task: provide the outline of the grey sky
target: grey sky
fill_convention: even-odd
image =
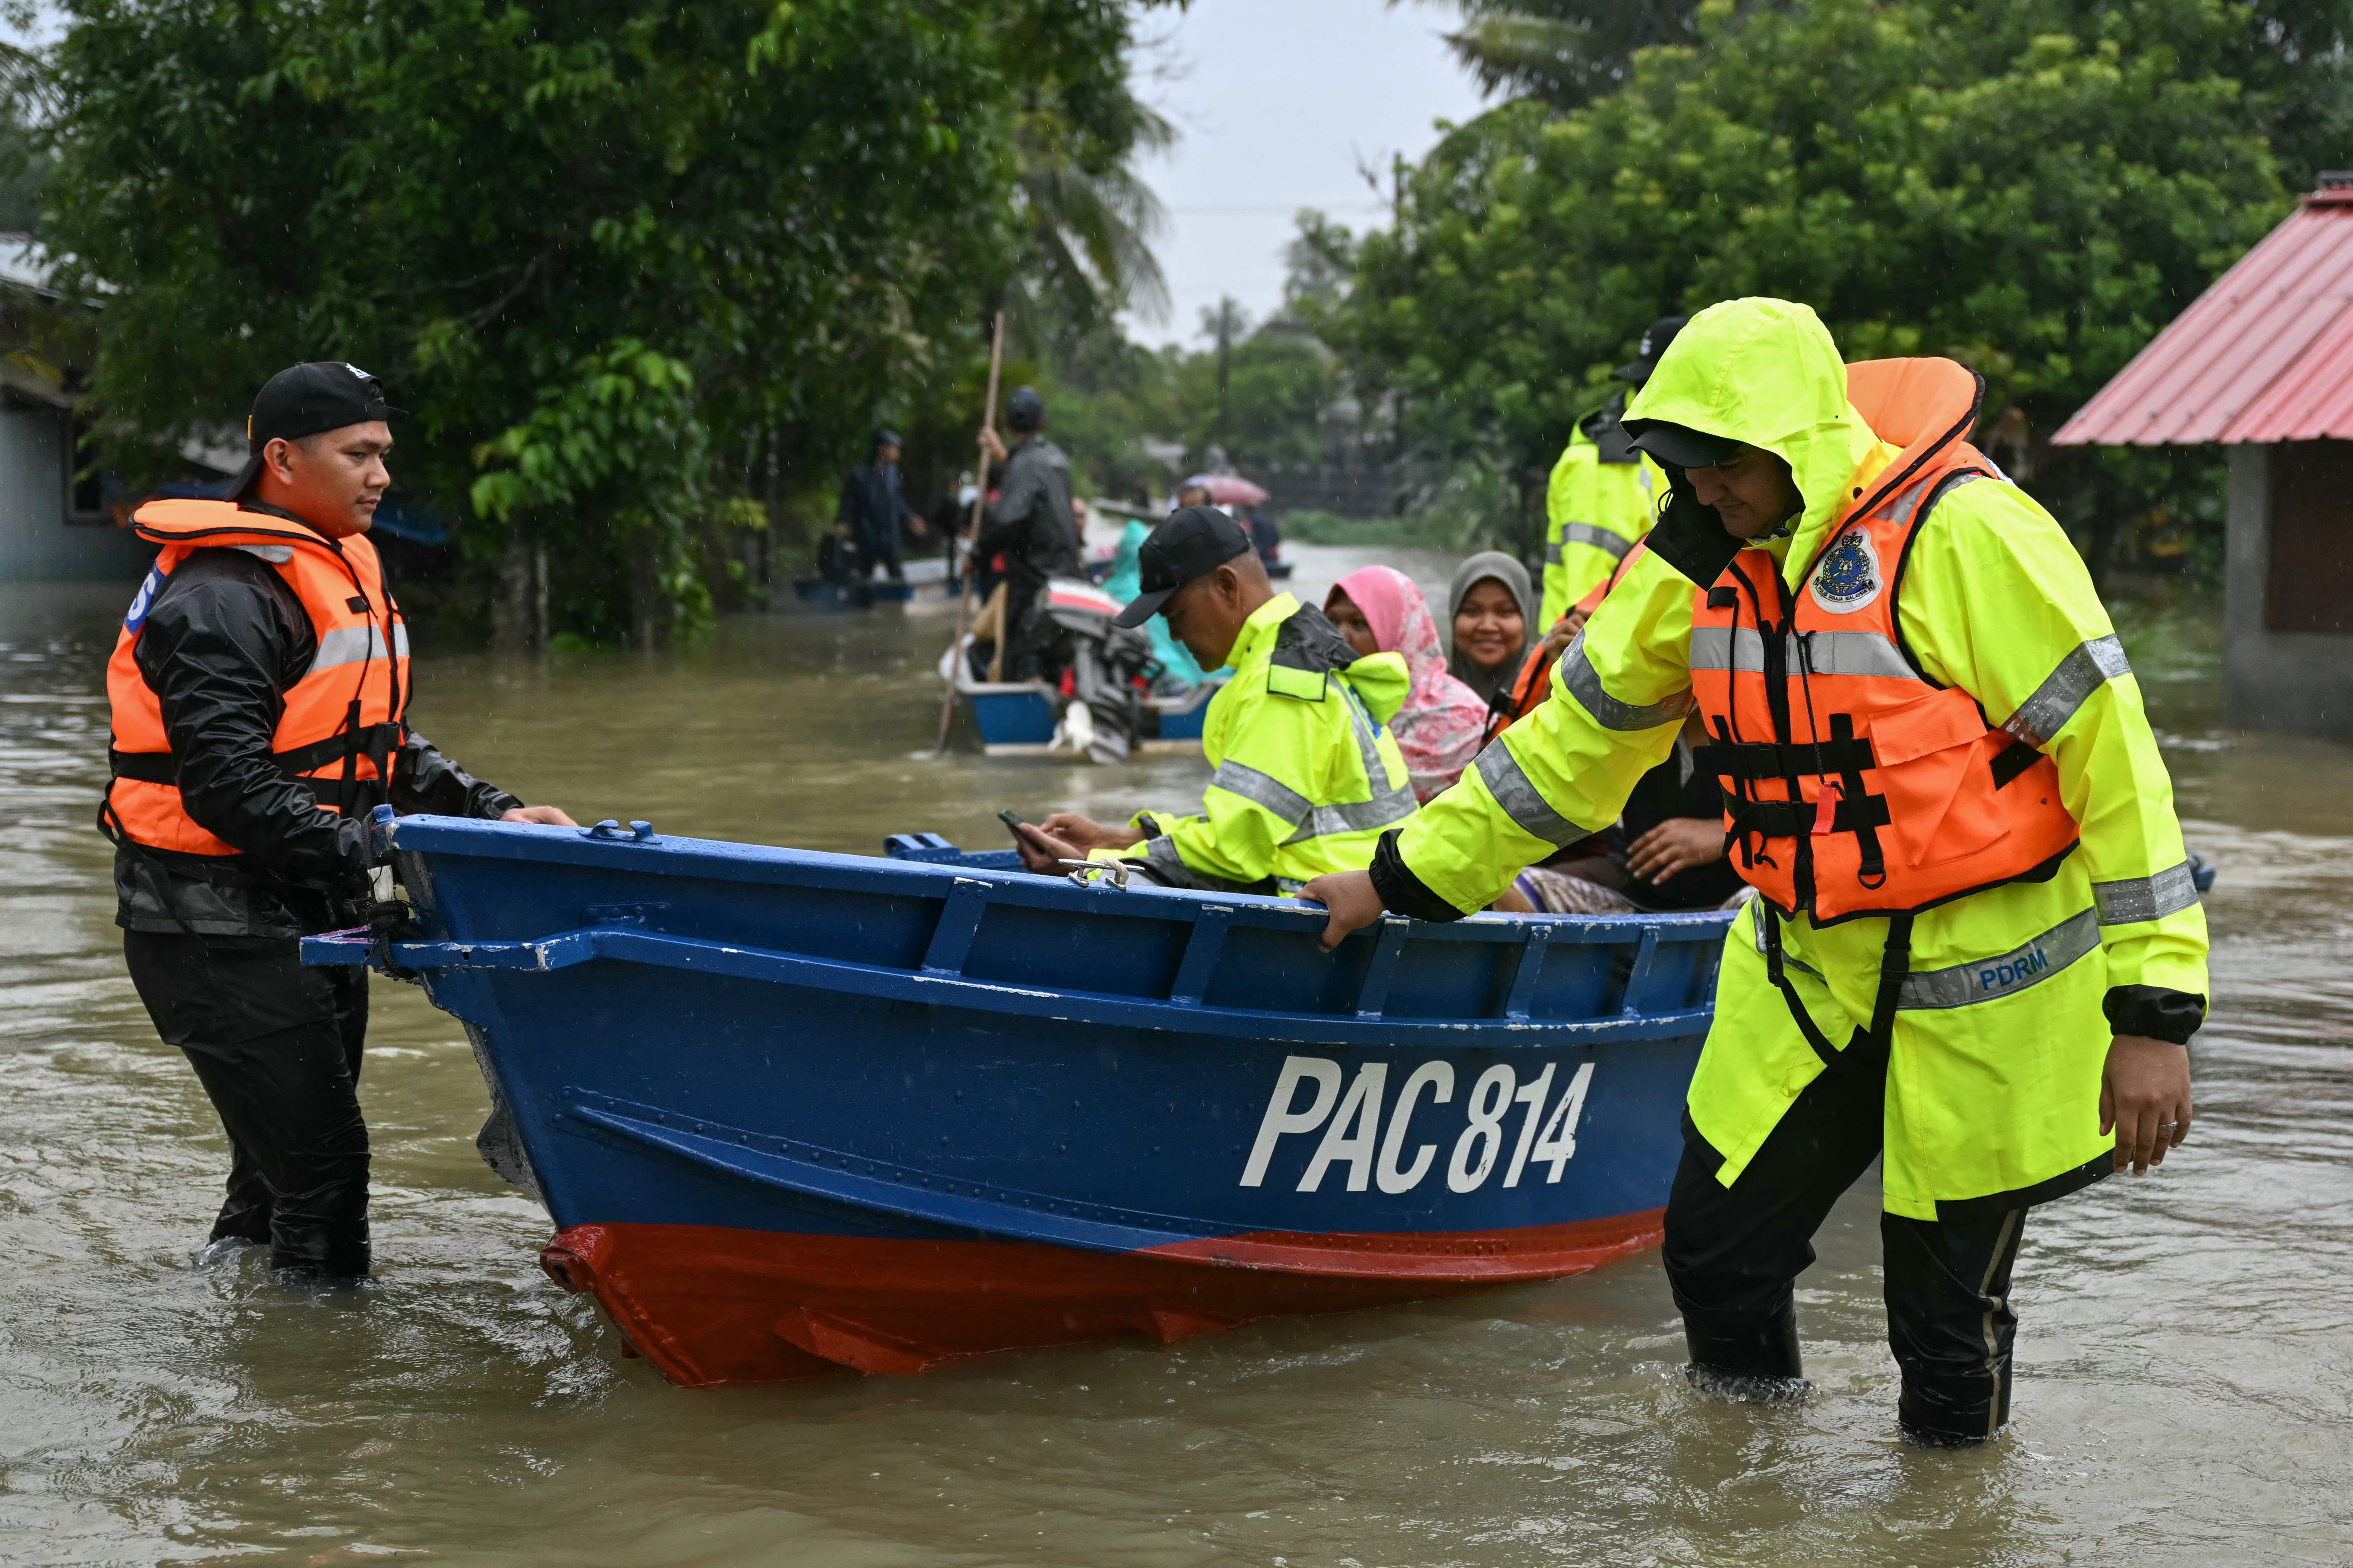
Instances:
[[[1356,230],[1385,223],[1388,208],[1356,173],[1359,161],[1385,171],[1394,153],[1417,159],[1436,142],[1435,120],[1466,121],[1484,106],[1439,35],[1455,15],[1451,6],[1365,0],[1195,0],[1181,18],[1159,12],[1146,16],[1145,35],[1160,41],[1137,58],[1137,86],[1178,128],[1182,139],[1171,157],[1147,160],[1142,171],[1171,213],[1168,229],[1155,247],[1170,285],[1173,309],[1166,322],[1133,321],[1130,330],[1140,342],[1196,343],[1201,310],[1229,293],[1259,320],[1279,304],[1284,270],[1282,258],[1299,206],[1316,206]]]

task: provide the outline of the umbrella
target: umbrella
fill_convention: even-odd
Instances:
[[[1199,486],[1207,489],[1213,504],[1223,506],[1258,506],[1267,502],[1270,493],[1262,488],[1236,475],[1196,475],[1185,481],[1186,486]]]

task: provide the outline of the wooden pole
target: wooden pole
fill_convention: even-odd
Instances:
[[[963,645],[970,623],[976,583],[976,548],[967,543],[960,572],[962,580],[956,630],[950,652],[950,674],[943,698],[934,755],[947,752],[956,691],[965,670]],[[987,390],[976,470],[976,491],[966,532],[976,543],[987,502],[989,459],[987,437],[993,432],[1002,361],[1005,316],[1001,310],[995,313]]]

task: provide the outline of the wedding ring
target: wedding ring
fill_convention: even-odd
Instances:
[[[2159,1131],[2174,1131],[2180,1125],[2178,1121],[2170,1121],[2159,1124]]]

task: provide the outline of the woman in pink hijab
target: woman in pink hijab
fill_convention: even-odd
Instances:
[[[1425,802],[1453,784],[1479,751],[1487,714],[1487,702],[1449,673],[1437,630],[1422,594],[1409,578],[1388,566],[1366,567],[1342,579],[1328,595],[1324,613],[1361,656],[1393,651],[1405,658],[1412,679],[1409,695],[1388,725],[1399,746],[1418,800]]]

